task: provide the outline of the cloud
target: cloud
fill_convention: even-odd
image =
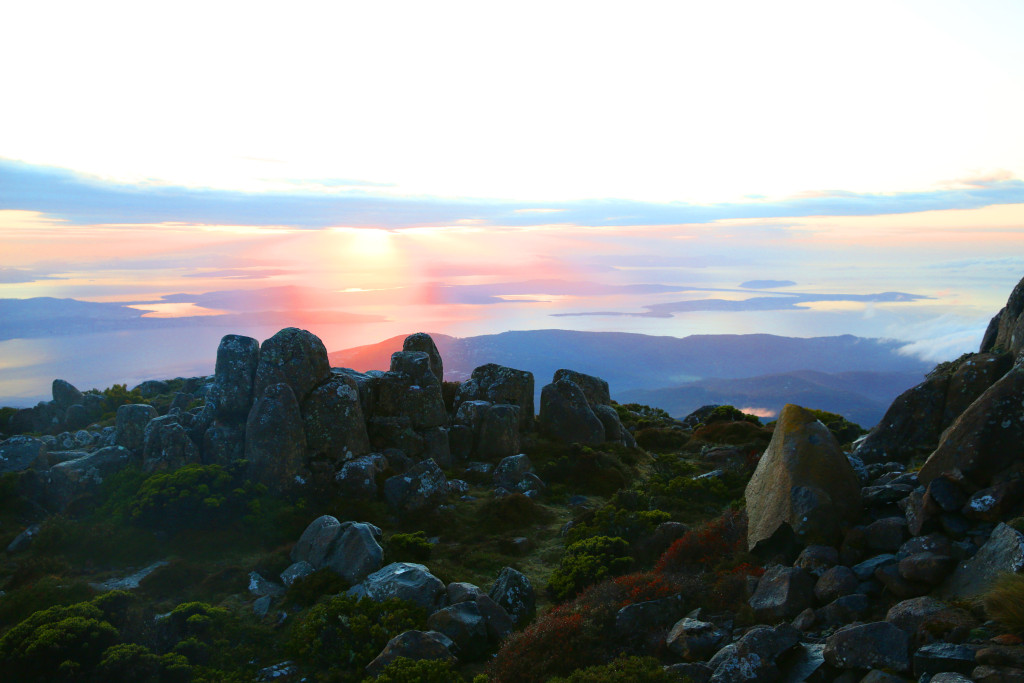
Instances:
[[[159,185],[128,185],[99,180],[65,170],[0,159],[0,209],[37,211],[77,224],[129,224],[172,222],[204,224],[319,228],[337,226],[386,228],[390,229],[457,224],[468,220],[492,225],[531,226],[551,224],[602,226],[676,225],[713,222],[717,220],[820,216],[857,216],[910,213],[934,210],[976,208],[995,204],[1024,203],[1024,181],[1003,179],[979,180],[968,186],[933,191],[874,194],[831,192],[780,200],[697,205],[679,202],[657,203],[614,199],[556,202],[546,202],[395,196],[373,193],[373,185],[349,181],[345,190],[313,191],[313,187],[293,192],[253,193]]]
[[[741,300],[709,299],[690,300],[646,305],[644,312],[625,312],[603,311],[558,313],[550,315],[557,317],[610,316],[670,318],[679,313],[710,311],[746,312],[751,311],[808,310],[800,304],[823,302],[851,302],[866,303],[885,302],[890,303],[915,301],[934,297],[897,292],[885,292],[874,294],[835,294],[837,295],[795,293],[785,296],[755,297]]]
[[[43,272],[33,269],[6,267],[0,266],[0,284],[8,284],[29,283],[41,280],[56,280],[64,278],[55,276],[47,272]]]
[[[958,357],[964,353],[978,350],[989,321],[987,318],[967,318],[953,314],[945,314],[916,324],[905,324],[891,331],[893,337],[911,341],[899,350],[900,354],[917,357],[928,362],[944,362]]]
[[[265,279],[276,276],[285,275],[293,275],[294,271],[283,269],[276,269],[270,268],[260,269],[231,268],[226,269],[207,271],[198,271],[184,274],[183,277],[194,278],[208,278],[238,280],[246,280]]]
[[[798,283],[790,280],[750,280],[740,284],[739,287],[747,289],[768,289],[794,286]]]

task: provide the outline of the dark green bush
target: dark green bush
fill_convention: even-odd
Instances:
[[[586,587],[610,577],[626,573],[631,568],[633,561],[627,541],[618,537],[596,536],[570,544],[566,549],[559,566],[552,574],[547,585],[547,592],[555,601],[562,601],[575,596]]]
[[[301,606],[310,606],[314,604],[322,597],[328,595],[334,595],[344,592],[350,587],[349,583],[334,571],[324,568],[296,580],[289,587],[285,596],[285,602]]]
[[[479,525],[480,530],[496,533],[507,532],[521,529],[550,521],[552,517],[551,512],[532,499],[520,493],[515,493],[504,496],[486,499],[478,508],[475,524]]]
[[[415,660],[404,657],[399,657],[384,668],[372,681],[376,683],[458,683],[464,681],[464,678],[454,671],[450,662],[442,660]]]
[[[566,677],[557,677],[549,679],[549,683],[681,683],[684,679],[680,676],[665,671],[659,661],[652,657],[631,656],[617,659],[607,664],[588,667],[577,671]]]
[[[96,671],[96,679],[102,681],[130,681],[134,683],[187,683],[192,680],[193,670],[184,656],[173,654],[156,655],[145,646],[134,643],[121,643],[110,647],[104,653]]]
[[[12,418],[17,411],[17,409],[10,407],[0,407],[0,434],[10,435],[10,422]]]
[[[688,443],[691,437],[688,433],[680,429],[660,427],[649,427],[636,431],[635,438],[638,445],[646,450],[660,453],[680,450]]]
[[[568,453],[552,459],[539,466],[540,476],[545,482],[564,485],[570,492],[577,493],[609,496],[630,483],[635,476],[636,472],[614,453],[572,443]]]
[[[713,409],[708,415],[704,421],[705,426],[717,422],[738,422],[745,421],[760,426],[761,422],[757,416],[745,413],[731,405],[721,405]]]
[[[390,639],[407,630],[425,630],[427,611],[412,603],[396,599],[377,602],[367,598],[358,599],[345,595],[338,595],[316,605],[302,618],[297,619],[292,626],[289,649],[297,661],[331,680],[347,680],[361,674],[366,665],[378,655]]]
[[[423,562],[431,558],[432,546],[423,530],[410,533],[397,533],[387,539],[385,546],[388,562],[397,562],[402,561]]]

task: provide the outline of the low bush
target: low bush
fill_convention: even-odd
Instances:
[[[635,438],[638,445],[646,450],[658,453],[679,451],[690,441],[690,435],[682,429],[659,427],[649,427],[636,431]]]
[[[410,533],[397,533],[388,538],[385,545],[385,550],[387,557],[387,562],[398,562],[402,561],[423,562],[431,558],[432,546],[423,530]]]
[[[317,675],[321,681],[349,680],[362,673],[365,666],[379,654],[390,639],[407,630],[425,630],[427,613],[424,609],[410,602],[394,599],[377,602],[366,598],[358,599],[345,595],[338,595],[316,605],[303,617],[294,622],[290,636],[289,648],[294,658]]]
[[[375,677],[371,680],[375,683],[455,683],[464,682],[464,678],[454,671],[451,663],[443,660],[415,660],[404,657],[399,657],[390,663]]]
[[[633,559],[629,554],[629,545],[623,538],[603,536],[596,536],[570,544],[566,549],[559,566],[552,574],[546,588],[547,592],[554,600],[561,601],[574,597],[586,587],[610,577],[625,573],[632,567]]]
[[[684,680],[681,676],[665,671],[661,663],[657,659],[650,657],[631,656],[617,659],[607,664],[588,667],[574,672],[566,677],[555,677],[549,680],[550,683],[680,683]]]
[[[501,533],[524,529],[535,525],[549,522],[552,518],[552,513],[536,501],[520,493],[515,493],[485,500],[479,507],[474,521],[479,530],[492,533]]]
[[[669,573],[730,569],[744,561],[736,556],[745,548],[746,536],[746,520],[745,513],[729,510],[719,517],[687,532],[670,546],[660,558],[655,568],[656,572]]]
[[[285,603],[303,606],[310,606],[314,604],[324,596],[342,593],[350,588],[350,584],[333,570],[324,568],[296,580],[289,586],[284,599]]]

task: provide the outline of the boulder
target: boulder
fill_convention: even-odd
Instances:
[[[565,379],[575,383],[581,388],[588,402],[592,407],[600,405],[609,405],[611,401],[608,382],[598,377],[566,369],[555,371],[552,382],[556,383],[560,380]]]
[[[947,581],[940,587],[939,596],[948,599],[968,599],[976,597],[985,591],[990,583],[1002,572],[1021,572],[1024,568],[1024,535],[1002,522],[996,528],[986,542],[973,557],[959,564]]]
[[[108,446],[82,457],[56,464],[46,472],[46,494],[49,504],[60,511],[76,497],[97,490],[102,482],[129,464],[132,454],[126,449],[119,446]]]
[[[16,472],[31,468],[41,469],[47,466],[46,455],[47,451],[45,443],[41,440],[30,436],[22,435],[16,435],[0,443],[0,474],[8,472]]]
[[[435,631],[405,631],[389,641],[382,652],[365,668],[368,676],[375,677],[382,672],[387,665],[400,657],[415,660],[442,660],[455,663],[456,659],[449,649],[453,644],[447,636]]]
[[[392,598],[397,598],[413,602],[432,612],[442,606],[446,598],[445,585],[423,565],[414,563],[396,562],[368,575],[361,585],[367,596],[376,601],[382,601]]]
[[[727,640],[730,634],[718,628],[712,623],[690,618],[683,618],[673,626],[666,637],[666,643],[669,649],[685,661],[690,662],[706,661],[714,655]]]
[[[403,514],[410,514],[431,509],[447,500],[449,493],[449,488],[447,480],[437,463],[429,458],[414,465],[404,473],[388,478],[384,484],[384,496],[390,507]]]
[[[520,449],[519,418],[520,406],[508,404],[492,404],[484,411],[480,423],[475,442],[475,457],[486,460],[495,461],[518,453]]]
[[[145,444],[145,429],[149,421],[157,417],[159,412],[152,406],[147,404],[125,404],[117,408],[115,423],[116,431],[115,444],[141,454]]]
[[[855,593],[858,588],[860,581],[850,568],[842,565],[838,565],[825,571],[814,585],[814,595],[819,604],[827,604],[841,597]]]
[[[534,417],[534,378],[532,373],[494,364],[487,364],[474,369],[470,378],[461,384],[455,396],[455,408],[458,409],[465,400],[481,400],[493,403],[517,405],[520,409],[519,424],[522,431],[532,430]]]
[[[759,621],[771,622],[794,617],[802,611],[813,604],[815,582],[811,575],[802,569],[780,565],[774,565],[766,570],[758,582],[756,590],[748,601]]]
[[[137,390],[144,399],[150,399],[170,392],[170,388],[168,383],[162,380],[146,380],[131,389],[132,393]]]
[[[254,382],[253,395],[258,399],[263,396],[268,388],[276,384],[282,383],[288,385],[297,401],[302,401],[320,384],[330,376],[330,368],[326,349],[320,339],[308,331],[290,327],[279,331],[261,344]]]
[[[317,569],[328,568],[353,585],[361,582],[368,576],[383,567],[383,550],[379,542],[380,530],[367,523],[347,522],[340,526],[340,532],[329,546],[320,565],[314,565]]]
[[[282,491],[304,481],[301,476],[306,453],[306,444],[301,415],[296,397],[289,385],[285,383],[277,383],[265,387],[251,410],[246,424],[245,441],[245,456],[249,464],[249,476],[274,491]]]
[[[960,644],[937,642],[924,645],[913,654],[913,674],[919,678],[942,673],[956,673],[970,675],[976,664],[976,648]]]
[[[581,388],[573,382],[563,379],[545,386],[542,390],[539,423],[540,431],[548,437],[570,443],[580,443],[586,445],[594,445],[604,442],[605,438],[604,426],[591,408]]]
[[[919,472],[919,481],[926,486],[941,474],[952,472],[957,478],[962,477],[980,487],[989,486],[993,476],[1024,457],[1024,412],[1020,409],[1024,396],[1024,364],[1018,364],[976,399],[943,434],[939,444]]]
[[[373,454],[348,461],[335,476],[335,481],[342,495],[349,498],[364,500],[372,500],[376,498],[378,490],[377,481],[377,476],[385,472],[388,466],[386,458],[379,454]]]
[[[245,452],[244,433],[241,428],[226,424],[219,424],[208,428],[204,433],[202,450],[204,463],[225,465],[244,458]]]
[[[298,561],[288,566],[280,575],[283,585],[289,587],[298,580],[309,576],[317,570],[308,562],[304,561]]]
[[[179,415],[169,414],[150,420],[144,431],[144,442],[142,468],[144,472],[173,471],[187,464],[200,463],[200,451],[189,436],[189,430],[181,424]]]
[[[412,427],[417,430],[441,426],[447,423],[447,416],[439,383],[430,371],[427,355],[421,352],[398,352],[392,355],[392,370],[381,375],[373,385],[373,417],[407,417]]]
[[[311,457],[325,459],[333,463],[342,463],[370,452],[369,438],[355,380],[345,375],[333,375],[329,380],[314,389],[302,404],[301,410],[308,452]]]
[[[427,333],[416,333],[407,337],[403,343],[403,351],[412,352],[423,352],[428,356],[429,362],[429,368],[439,383],[443,383],[444,379],[443,365],[442,358],[432,338]]]
[[[455,461],[450,445],[449,429],[445,427],[433,427],[420,432],[423,444],[421,459],[431,459],[444,469],[454,467]]]
[[[943,425],[948,426],[972,403],[987,389],[1006,373],[1013,366],[1013,357],[1009,354],[996,354],[980,353],[971,355],[959,361],[957,367],[951,374],[944,408]]]
[[[341,524],[338,519],[330,515],[322,515],[308,525],[293,548],[290,556],[293,562],[306,561],[315,568],[321,567],[334,542],[342,532]]]
[[[464,601],[438,610],[428,618],[427,624],[430,629],[445,634],[455,643],[460,661],[481,661],[487,654],[489,642],[486,620],[475,601]]]
[[[254,399],[253,392],[257,368],[259,364],[260,344],[255,338],[232,334],[222,337],[218,347],[215,366],[214,383],[209,397],[216,405],[218,419],[234,422],[240,422],[246,418]]]
[[[529,579],[522,573],[510,567],[504,567],[488,593],[489,597],[506,610],[516,624],[521,626],[531,619],[536,611],[536,599],[535,592]]]
[[[842,669],[865,669],[880,668],[909,673],[911,666],[909,651],[909,639],[907,633],[888,622],[873,622],[843,627],[830,636],[825,642],[824,658],[829,665]]]
[[[89,425],[92,420],[86,408],[80,404],[73,404],[66,410],[63,421],[66,427],[71,430],[79,430]]]
[[[793,533],[805,543],[835,544],[843,527],[855,523],[861,511],[859,483],[855,472],[829,430],[808,411],[788,403],[779,417],[771,441],[745,490],[748,519],[748,547],[752,550],[762,544],[769,545],[776,534]]]

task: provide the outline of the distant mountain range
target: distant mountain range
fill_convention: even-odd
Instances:
[[[777,413],[787,401],[836,412],[868,428],[878,421],[895,396],[920,381],[933,365],[899,352],[903,342],[850,336],[794,338],[763,334],[739,335],[697,335],[681,338],[625,333],[582,332],[561,330],[534,330],[461,338],[432,334],[444,361],[446,380],[462,381],[479,365],[492,362],[534,372],[538,391],[562,367],[600,376],[609,382],[613,398],[621,402],[639,402],[664,408],[678,418],[707,403],[726,403]],[[330,353],[331,365],[364,370],[389,368],[391,352],[400,350],[404,336],[397,336],[379,343]]]

